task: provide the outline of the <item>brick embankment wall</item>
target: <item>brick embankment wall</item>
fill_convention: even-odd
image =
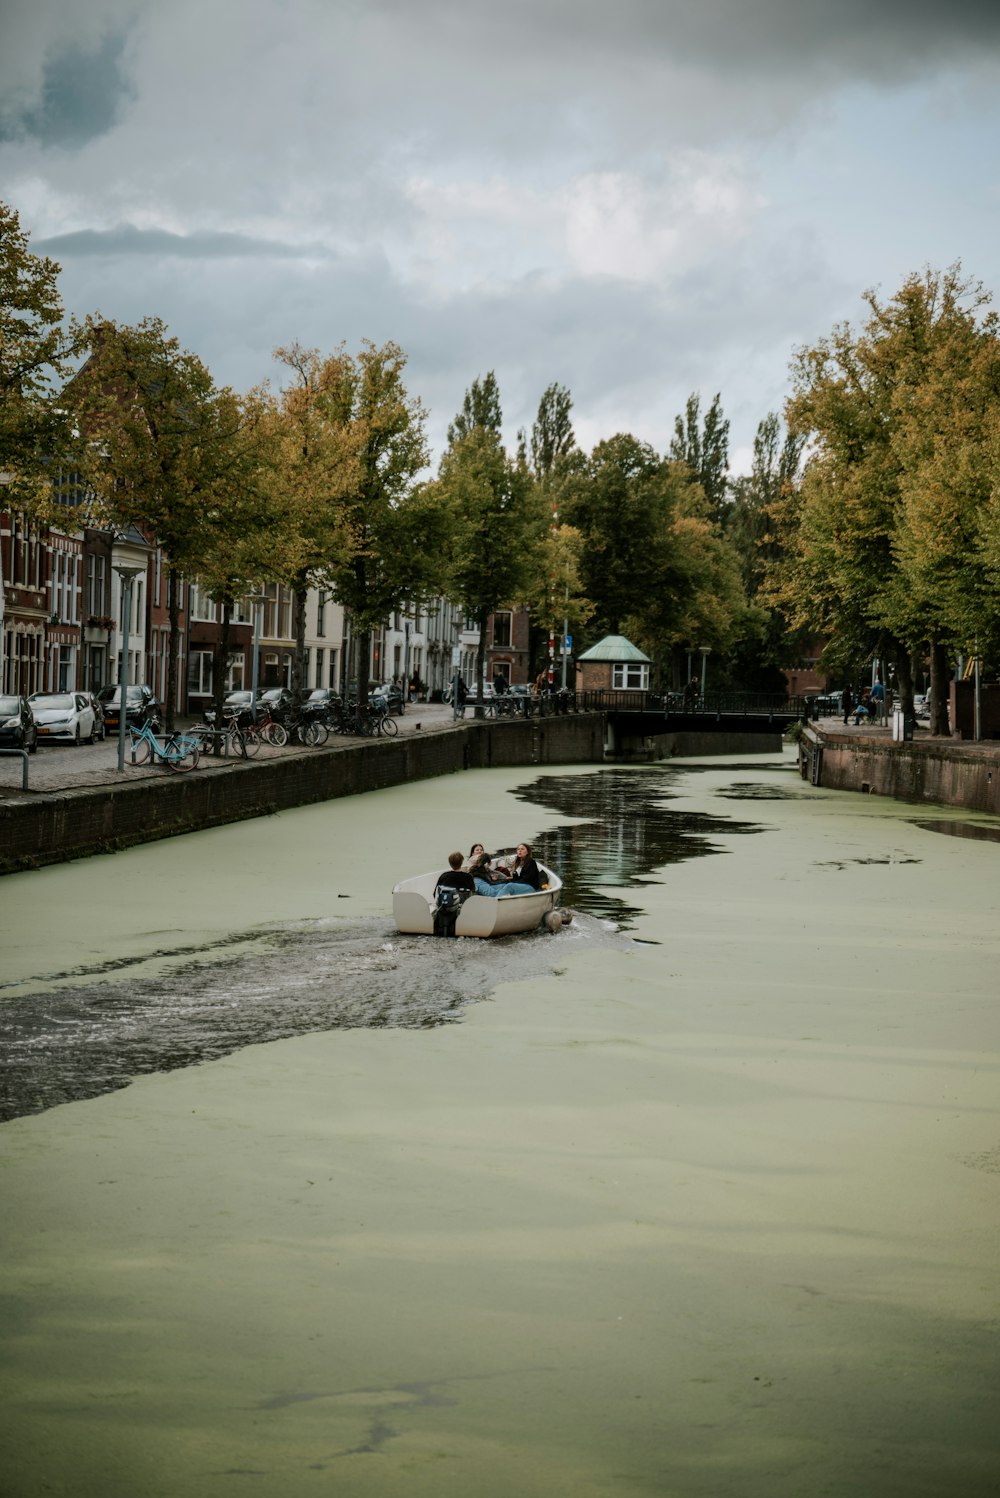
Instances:
[[[886,737],[872,738],[826,733],[815,725],[807,725],[800,747],[802,774],[824,788],[877,794],[908,802],[931,803],[1000,815],[1000,743],[950,743],[946,740],[896,742]]]
[[[264,815],[286,809],[472,769],[506,766],[601,762],[603,755],[603,719],[596,714],[562,719],[471,722],[448,732],[408,735],[217,768],[205,764],[194,773],[153,776],[131,784],[121,781],[27,797],[0,805],[0,873],[36,867]]]

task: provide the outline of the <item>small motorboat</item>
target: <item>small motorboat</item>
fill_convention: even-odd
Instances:
[[[405,934],[444,934],[465,937],[487,938],[530,931],[540,926],[559,901],[563,883],[553,871],[538,864],[544,888],[530,893],[495,897],[464,892],[456,910],[443,911],[437,903],[436,894],[440,872],[428,872],[400,882],[393,889],[393,912],[398,931]]]

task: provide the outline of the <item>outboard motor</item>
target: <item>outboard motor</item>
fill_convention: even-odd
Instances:
[[[455,888],[444,886],[438,886],[435,891],[434,904],[433,929],[435,936],[456,937],[455,926],[462,903],[462,892]]]

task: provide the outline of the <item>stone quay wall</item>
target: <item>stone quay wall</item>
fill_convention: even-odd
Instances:
[[[472,721],[438,732],[408,734],[274,757],[265,761],[229,762],[220,768],[204,762],[195,773],[160,775],[26,796],[0,804],[0,874],[61,862],[315,803],[468,770],[604,762],[604,719],[600,713],[551,718]],[[781,742],[750,735],[677,734],[657,740],[657,753],[698,755],[772,752]]]
[[[826,733],[814,724],[808,724],[800,742],[800,761],[803,777],[825,788],[881,795],[908,802],[940,804],[1000,816],[1000,746],[996,743],[950,743],[946,740],[894,742],[890,739]]]

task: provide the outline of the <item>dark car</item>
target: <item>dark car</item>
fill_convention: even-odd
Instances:
[[[0,748],[11,749],[25,749],[30,753],[35,753],[38,745],[37,727],[26,697],[21,695],[7,694],[0,694]]]
[[[138,728],[148,722],[155,730],[161,722],[160,706],[151,688],[146,685],[128,685],[126,689],[126,725]],[[120,721],[120,693],[118,685],[109,685],[101,690],[97,697],[106,728],[117,732]]]
[[[373,703],[377,701],[385,702],[388,713],[392,715],[402,715],[404,710],[403,696],[400,687],[393,683],[372,683],[370,687],[370,699]]]
[[[287,715],[289,711],[295,707],[296,700],[291,690],[285,687],[274,687],[266,690],[258,695],[258,702],[262,705],[269,708],[275,716]]]

